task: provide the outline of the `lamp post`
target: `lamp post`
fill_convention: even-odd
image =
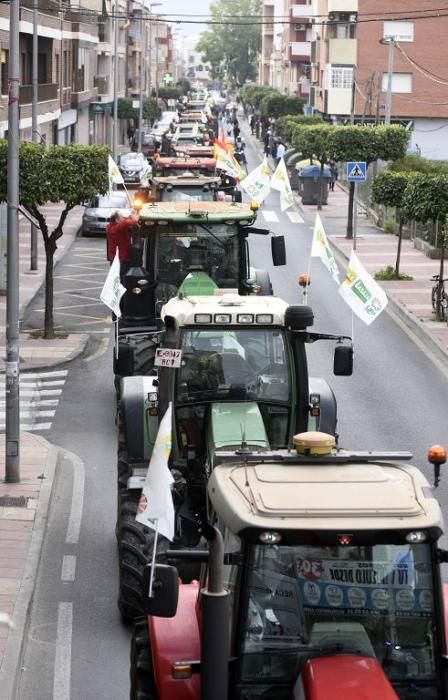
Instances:
[[[146,50],[146,23],[143,16],[143,8],[140,23],[140,29],[141,47],[140,54],[140,74],[139,107],[138,136],[138,145],[137,149],[139,153],[142,151],[142,134],[143,112],[144,86]]]
[[[113,48],[113,111],[112,134],[112,152],[115,163],[117,159],[118,143],[118,120],[117,116],[118,106],[118,0],[115,0],[113,17],[114,23]]]
[[[32,140],[35,144],[40,140],[39,136],[37,114],[38,92],[38,0],[33,0],[33,28],[32,51]],[[37,239],[38,233],[37,226],[31,222],[31,244],[30,271],[37,271],[38,267],[38,248]],[[61,39],[61,48],[62,46],[62,37]],[[62,49],[61,54],[62,57]]]
[[[148,97],[151,98],[152,86],[152,23],[151,19],[152,19],[151,11],[154,6],[159,6],[163,3],[160,2],[152,2],[147,4],[150,13],[149,20],[149,68],[148,93]]]
[[[388,73],[386,97],[385,110],[385,124],[390,126],[391,120],[392,98],[392,88],[393,66],[394,59],[395,37],[386,37],[379,40],[379,43],[383,45],[388,45],[389,49],[388,54]]]

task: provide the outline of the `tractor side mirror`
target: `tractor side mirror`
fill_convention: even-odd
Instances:
[[[335,346],[333,371],[335,376],[351,376],[353,371],[353,345],[341,345],[343,344]]]
[[[276,266],[282,266],[286,264],[286,255],[285,240],[284,236],[275,236],[271,238],[271,246],[273,265]]]
[[[152,565],[149,564],[144,567],[142,585],[142,606],[145,614],[160,617],[174,617],[177,611],[179,587],[179,581],[177,568],[167,565],[159,564],[155,565],[154,571],[152,594],[149,598],[149,594]]]

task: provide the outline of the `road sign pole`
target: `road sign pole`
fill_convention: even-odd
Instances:
[[[352,247],[356,252],[357,230],[357,217],[358,203],[357,182],[354,182],[354,200],[353,223],[353,242]]]

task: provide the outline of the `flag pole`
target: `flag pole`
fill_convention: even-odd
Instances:
[[[157,549],[158,531],[158,518],[155,522],[155,527],[154,540],[152,557],[151,564],[151,572],[150,577],[148,597],[152,598],[153,587],[154,577],[154,573],[156,558]]]
[[[118,360],[119,350],[119,323],[118,316],[115,320],[115,356],[116,360]]]

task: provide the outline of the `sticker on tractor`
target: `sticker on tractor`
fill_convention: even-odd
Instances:
[[[156,351],[154,364],[155,366],[171,368],[179,368],[181,365],[182,351],[178,349],[162,348],[158,348]]]

